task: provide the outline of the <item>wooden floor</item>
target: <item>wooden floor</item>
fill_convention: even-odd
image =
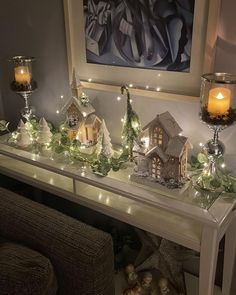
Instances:
[[[186,284],[187,290],[187,295],[199,295],[198,292],[198,278],[194,276],[187,273],[185,273]],[[122,273],[120,273],[116,275],[116,291],[115,295],[123,295],[123,291],[126,287],[126,282],[124,277]],[[216,286],[215,289],[214,295],[222,295],[220,288]],[[167,295],[175,295],[170,293]],[[204,295],[203,293],[202,295]]]

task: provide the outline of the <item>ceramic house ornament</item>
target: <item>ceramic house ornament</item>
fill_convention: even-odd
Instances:
[[[82,86],[76,77],[75,70],[72,76],[71,91],[72,89],[72,96],[62,108],[61,113],[65,115],[66,119],[64,125],[68,131],[68,135],[71,139],[76,138],[80,140],[82,144],[89,146],[95,144],[97,141],[98,133],[100,128],[101,122],[100,118],[95,114],[95,110],[90,102],[88,97],[82,90]]]
[[[37,142],[40,144],[45,144],[43,145],[49,144],[51,140],[52,134],[48,125],[47,121],[43,118],[41,118],[39,122],[39,129],[37,138]]]
[[[135,146],[135,152],[137,155],[137,159],[132,178],[134,180],[139,180],[136,178],[141,178],[153,183],[157,182],[163,184],[168,184],[166,185],[175,187],[181,184],[186,177],[187,169],[187,158],[188,150],[191,146],[186,137],[180,135],[182,130],[175,120],[168,111],[157,116],[142,129],[142,139],[149,139],[145,141],[144,140]]]
[[[16,142],[19,147],[24,148],[28,147],[31,143],[31,138],[29,133],[23,121],[21,120],[20,119],[17,129],[17,133],[18,133],[16,138]]]

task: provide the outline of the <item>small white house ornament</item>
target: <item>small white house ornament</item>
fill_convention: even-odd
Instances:
[[[175,120],[168,111],[158,115],[149,123],[143,128],[140,142],[137,143],[134,148],[134,153],[136,156],[136,164],[131,179],[140,182],[140,178],[148,182],[166,184],[171,187],[177,187],[183,182],[187,175],[187,160],[188,150],[191,146],[191,145],[186,137],[180,135],[182,130]]]
[[[72,96],[66,103],[62,108],[61,113],[65,115],[66,119],[64,125],[68,132],[67,133],[70,139],[76,138],[79,139],[82,144],[89,145],[93,144],[97,142],[98,133],[101,125],[101,121],[97,115],[95,114],[95,110],[91,103],[90,104],[89,98],[83,91],[82,86],[75,73],[73,70],[73,74],[71,86]]]

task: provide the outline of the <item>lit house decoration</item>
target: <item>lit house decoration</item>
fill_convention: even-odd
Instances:
[[[136,161],[136,165],[132,176],[132,180],[136,180],[140,182],[140,178],[146,181],[156,182],[173,186],[178,186],[186,178],[187,162],[187,158],[188,150],[191,146],[186,137],[180,135],[182,130],[175,120],[168,111],[157,116],[148,124],[143,128],[141,142],[135,146],[135,153],[137,156]]]
[[[98,133],[101,125],[101,121],[95,113],[95,109],[91,104],[87,95],[83,91],[82,86],[80,82],[76,77],[75,71],[73,71],[72,82],[71,84],[72,96],[62,108],[61,113],[66,116],[66,119],[64,125],[68,132],[68,135],[71,139],[76,138],[80,140],[82,144],[87,145],[91,145],[97,142]]]

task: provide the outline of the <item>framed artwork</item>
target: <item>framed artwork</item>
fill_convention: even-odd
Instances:
[[[180,99],[184,96],[189,100],[189,96],[198,96],[200,88],[200,78],[202,73],[212,71],[216,38],[216,32],[219,13],[220,0],[87,0],[64,0],[67,46],[70,74],[74,68],[86,87],[103,90],[115,90],[117,85],[132,84],[134,88],[141,95],[157,96],[161,98]]]

